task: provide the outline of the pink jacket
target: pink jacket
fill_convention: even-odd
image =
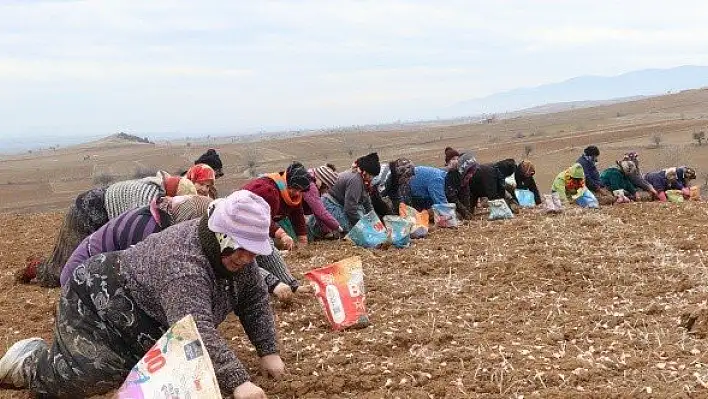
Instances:
[[[322,226],[325,233],[339,230],[340,226],[336,219],[327,211],[322,202],[320,197],[318,188],[314,182],[311,183],[308,191],[303,193],[303,208],[306,215],[313,214]]]

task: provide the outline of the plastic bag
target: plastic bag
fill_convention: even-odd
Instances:
[[[436,226],[444,228],[457,228],[460,224],[456,214],[456,205],[451,203],[447,204],[434,204],[432,208],[433,209],[434,219]]]
[[[489,200],[489,213],[488,220],[496,220],[513,219],[513,213],[504,199],[498,199],[494,200]]]
[[[625,197],[626,195],[625,190],[623,189],[619,189],[617,190],[613,190],[613,194],[616,198]]]
[[[666,197],[669,202],[680,203],[684,202],[684,198],[683,194],[681,190],[668,190],[664,193],[666,193]]]
[[[340,330],[348,328],[361,328],[369,325],[369,320],[366,310],[365,302],[366,296],[362,263],[360,257],[351,257],[319,269],[315,269],[305,273],[305,277],[312,282],[316,296],[322,307],[330,324],[334,330]]]
[[[412,223],[410,235],[410,239],[417,239],[426,237],[428,235],[429,227],[429,214],[427,210],[417,212],[415,208],[408,206],[404,203],[400,203],[399,208],[399,215]]]
[[[359,221],[349,232],[346,237],[358,246],[369,248],[375,248],[383,244],[387,241],[388,235],[386,228],[375,213],[372,211],[362,217]]]
[[[554,192],[551,194],[544,194],[544,206],[546,213],[563,213],[563,206],[558,193]]]
[[[599,202],[593,193],[589,189],[585,189],[582,193],[576,200],[577,204],[584,208],[590,208],[594,209],[599,208]]]
[[[613,195],[615,199],[615,204],[629,203],[632,201],[627,196],[625,190],[623,189],[619,189],[617,190],[613,190]]]
[[[695,201],[700,201],[701,199],[701,189],[700,185],[695,185],[690,187],[690,200]]]
[[[393,246],[397,248],[407,248],[410,244],[410,233],[412,225],[409,220],[398,216],[386,215],[388,216],[384,216],[384,222],[386,226],[389,237]]]
[[[530,190],[522,189],[516,189],[515,194],[520,206],[530,208],[536,206],[534,194]]]
[[[210,358],[200,336],[193,318],[188,315],[173,325],[155,344],[134,367],[114,398],[121,399],[166,398],[176,399],[197,398],[222,398],[221,394]]]

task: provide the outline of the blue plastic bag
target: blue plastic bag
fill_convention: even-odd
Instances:
[[[488,220],[498,220],[513,219],[513,213],[504,199],[498,199],[489,201],[489,213]]]
[[[580,197],[577,198],[576,201],[577,204],[584,208],[595,208],[593,209],[599,208],[599,202],[593,193],[589,189],[585,189]]]
[[[359,221],[349,232],[346,237],[348,239],[352,241],[355,245],[367,248],[375,248],[385,243],[388,238],[388,233],[386,228],[375,213],[372,211],[362,217]]]
[[[411,238],[412,223],[407,219],[397,216],[388,216],[384,216],[384,222],[388,231],[388,234],[391,240],[392,245],[398,248],[405,248],[409,246]]]
[[[524,189],[516,189],[515,194],[518,200],[520,206],[527,208],[531,208],[536,205],[535,200],[534,194],[530,190]]]

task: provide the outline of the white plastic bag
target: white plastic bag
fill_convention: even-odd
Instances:
[[[558,193],[554,192],[551,194],[544,194],[544,206],[546,213],[563,213],[563,206]]]
[[[433,209],[434,219],[435,225],[442,228],[457,228],[460,224],[456,214],[456,204],[449,203],[447,204],[434,204],[432,208]]]
[[[489,213],[488,220],[496,220],[513,219],[513,213],[504,199],[496,199],[488,202],[489,209]]]
[[[189,315],[176,323],[166,332],[134,367],[116,395],[115,399],[141,399],[164,398],[176,399],[199,398],[213,398],[217,399],[222,397],[210,358],[202,341],[193,318]]]

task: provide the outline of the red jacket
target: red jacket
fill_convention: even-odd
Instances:
[[[291,222],[297,236],[307,236],[307,226],[302,205],[295,207],[288,206],[283,200],[276,184],[272,179],[266,177],[262,177],[249,181],[241,188],[250,191],[264,199],[269,204],[271,211],[271,217],[270,236],[274,238],[275,232],[281,227],[276,223],[287,217]]]

